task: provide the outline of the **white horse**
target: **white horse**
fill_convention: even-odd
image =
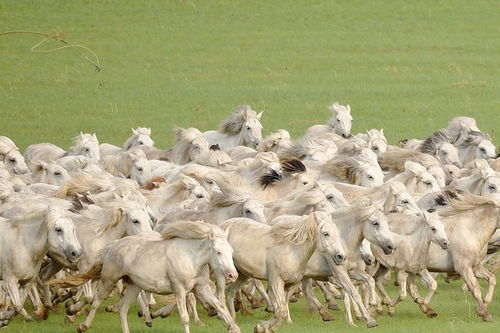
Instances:
[[[32,172],[31,177],[31,183],[43,183],[53,185],[60,185],[71,178],[65,168],[53,162],[35,161],[31,161],[31,168]]]
[[[386,254],[392,253],[396,248],[392,233],[390,232],[387,219],[380,206],[376,205],[369,199],[360,199],[356,204],[336,210],[330,215],[339,230],[347,255],[344,265],[339,266],[330,264],[328,258],[317,254],[312,256],[307,265],[305,277],[324,280],[329,279],[342,288],[345,294],[343,299],[346,304],[346,312],[348,323],[354,325],[350,312],[350,300],[352,299],[359,309],[369,328],[378,325],[368,311],[351,279],[362,281],[369,287],[369,304],[373,306],[377,304],[375,289],[375,281],[364,271],[365,265],[361,257],[360,246],[365,238],[381,247]],[[304,290],[311,310],[317,309],[323,316],[327,311],[305,285]]]
[[[233,257],[240,277],[228,288],[227,301],[231,314],[235,317],[234,306],[234,295],[250,277],[269,281],[270,295],[274,304],[274,317],[268,321],[261,323],[255,327],[255,332],[270,332],[275,330],[282,320],[289,316],[287,301],[291,295],[287,294],[286,287],[299,282],[304,274],[307,262],[315,250],[340,264],[344,261],[345,253],[338,231],[329,215],[323,212],[314,212],[308,216],[292,219],[286,219],[272,226],[257,223],[251,220],[241,218],[231,219],[225,222],[224,227],[228,234],[228,240],[234,250]],[[249,233],[253,237],[248,237]]]
[[[438,314],[429,307],[429,303],[437,288],[437,283],[427,270],[427,265],[429,253],[429,247],[432,241],[445,250],[449,247],[449,242],[444,227],[437,213],[431,213],[424,212],[422,216],[418,217],[404,214],[389,214],[388,220],[396,242],[396,249],[392,254],[388,255],[384,254],[382,250],[375,245],[371,246],[372,253],[380,264],[378,271],[374,276],[377,288],[381,293],[383,297],[382,304],[387,305],[389,310],[389,315],[394,315],[394,306],[405,299],[407,295],[407,287],[415,301],[423,312],[429,317],[434,317]],[[392,300],[385,289],[384,283],[390,273],[390,269],[395,270],[399,284],[399,296],[396,300]],[[425,281],[429,288],[429,293],[423,300],[419,295],[415,279],[417,274]]]
[[[144,186],[151,178],[151,167],[143,151],[141,150],[130,150],[110,155],[104,156],[100,162],[106,171],[115,176],[121,176],[136,181],[140,186]]]
[[[133,148],[138,147],[154,147],[154,142],[151,138],[151,128],[138,127],[140,128],[134,129],[132,127],[132,135],[128,138],[124,144],[123,149],[111,144],[105,143],[99,145],[100,152],[101,156],[103,156],[118,153],[123,151],[127,151]]]
[[[449,141],[453,144],[460,144],[471,131],[480,132],[480,130],[477,126],[475,119],[468,117],[454,117],[449,123],[446,132]]]
[[[74,138],[74,144],[67,152],[55,145],[50,143],[45,143],[35,144],[28,146],[24,154],[26,161],[38,160],[47,161],[54,161],[62,157],[67,156],[83,155],[89,158],[94,162],[98,162],[100,158],[99,143],[96,134],[87,134],[79,133],[81,134]]]
[[[472,131],[467,134],[464,140],[459,143],[454,145],[458,148],[459,157],[463,165],[465,166],[469,163],[477,159],[492,159],[497,157],[495,145],[491,141],[490,136],[481,132]]]
[[[459,158],[459,154],[457,148],[452,144],[448,140],[448,136],[443,130],[435,132],[430,136],[422,142],[422,143],[418,148],[419,151],[435,156],[439,161],[443,165],[447,164],[451,164],[456,166],[460,168],[462,164]]]
[[[2,161],[9,173],[19,175],[24,174],[30,172],[25,162],[24,158],[19,151],[18,147],[15,144],[10,138],[4,136],[0,136],[0,161]]]
[[[500,189],[500,174],[493,170],[486,161],[481,159],[474,161],[475,169],[472,170],[472,174],[469,176],[459,178],[451,182],[450,186],[462,191],[467,191],[473,194],[484,196],[485,195],[489,195],[499,193]]]
[[[391,178],[393,180],[398,181],[404,184],[410,193],[414,194],[418,194],[422,195],[434,192],[439,191],[440,187],[436,179],[433,175],[429,173],[425,167],[418,163],[411,161],[407,161],[404,166],[405,166],[405,171]]]
[[[64,212],[45,204],[45,208],[40,210],[32,209],[31,214],[23,215],[7,219],[0,218],[0,276],[3,281],[14,308],[13,312],[0,314],[0,320],[8,322],[19,312],[28,322],[31,318],[23,307],[26,296],[35,282],[44,258],[48,251],[54,250],[63,253],[66,259],[72,262],[78,261],[82,253],[82,248],[75,234],[75,228],[70,218]]]
[[[367,144],[367,148],[371,149],[378,156],[380,156],[386,152],[388,148],[388,144],[383,129],[379,130],[375,129],[370,129],[365,132],[367,133],[355,135],[365,140]]]
[[[328,108],[332,113],[331,119],[329,121],[326,125],[313,125],[306,131],[304,136],[316,136],[324,134],[330,132],[332,132],[344,138],[349,138],[351,135],[352,121],[351,110],[350,105],[342,105],[335,103]]]
[[[348,202],[356,202],[361,197],[370,198],[376,202],[380,203],[384,208],[384,213],[398,212],[413,215],[417,215],[421,214],[421,210],[417,204],[417,203],[404,184],[396,180],[392,180],[392,179],[380,186],[372,188],[366,188],[348,184],[336,183],[335,186],[341,191]]]
[[[364,149],[354,156],[340,155],[336,156],[324,163],[321,169],[321,173],[317,176],[320,181],[325,181],[332,182],[343,181],[347,183],[371,188],[382,185],[384,181],[384,174],[377,162],[377,156],[369,149]]]
[[[236,146],[257,146],[262,139],[262,127],[260,120],[263,112],[257,113],[248,105],[244,105],[238,107],[233,110],[233,114],[221,124],[218,131],[207,131],[202,134],[211,145],[219,145],[220,149],[224,151]]]
[[[71,277],[58,284],[65,283],[69,285],[81,284],[92,278],[99,278],[99,284],[98,291],[92,302],[92,307],[86,319],[78,328],[78,332],[84,332],[90,327],[99,306],[111,293],[120,279],[124,281],[126,288],[125,294],[120,301],[120,319],[123,333],[129,333],[127,313],[130,306],[142,290],[158,294],[174,294],[185,333],[189,333],[189,317],[186,306],[186,296],[189,291],[194,290],[199,298],[215,308],[222,319],[226,322],[229,332],[235,333],[241,332],[224,305],[215,296],[210,286],[209,271],[208,266],[229,283],[233,282],[238,276],[232,260],[232,250],[222,231],[219,227],[201,222],[188,222],[184,221],[170,224],[165,227],[160,240],[140,236],[130,237],[117,241],[108,246],[100,263],[83,275]],[[159,256],[162,260],[154,261],[150,259]]]
[[[486,321],[492,321],[491,315],[487,310],[487,306],[491,303],[496,282],[496,277],[483,266],[482,262],[487,253],[488,243],[497,229],[500,228],[500,199],[498,195],[481,197],[466,193],[463,200],[452,200],[447,207],[438,212],[441,218],[450,242],[448,249],[443,250],[432,243],[429,250],[428,270],[432,272],[439,272],[458,273],[462,277],[477,303],[476,313]],[[483,299],[481,296],[481,290],[477,278],[487,279],[488,289]]]

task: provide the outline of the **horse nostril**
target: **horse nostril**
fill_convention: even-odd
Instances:
[[[345,138],[346,138],[346,136],[343,132],[342,134],[342,137]]]
[[[387,248],[392,251],[393,249],[394,251],[394,247],[392,245],[388,245]]]
[[[366,260],[366,264],[371,265],[372,265],[372,260],[373,259],[369,258],[367,259]]]
[[[336,259],[338,262],[342,262],[344,260],[344,256],[340,254],[338,254],[336,255]]]

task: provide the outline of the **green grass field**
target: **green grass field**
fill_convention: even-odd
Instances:
[[[286,128],[297,138],[312,124],[325,123],[329,115],[326,106],[335,101],[352,105],[355,132],[382,127],[392,144],[406,137],[424,137],[432,131],[445,126],[450,118],[461,115],[475,116],[481,129],[490,134],[499,145],[500,74],[499,1],[305,1],[117,1],[52,1],[2,0],[0,4],[0,32],[22,30],[57,33],[72,43],[87,46],[98,55],[101,67],[100,73],[80,55],[80,51],[70,48],[48,53],[36,53],[29,50],[43,38],[30,35],[0,35],[0,135],[10,136],[22,150],[31,143],[49,141],[67,148],[79,131],[96,132],[101,141],[120,144],[129,136],[131,127],[149,126],[158,146],[167,147],[172,141],[172,128],[178,126],[213,129],[239,104],[249,104],[258,110],[266,110],[263,117],[264,135],[278,128]],[[489,332],[498,330],[498,323],[486,324],[475,317],[472,299],[461,292],[458,283],[449,286],[441,282],[433,303],[440,316],[433,320],[426,319],[410,301],[402,305],[396,318],[381,317],[375,332],[420,332],[424,331]],[[323,332],[348,330],[343,319],[324,324],[300,303],[291,307],[295,326],[281,328],[283,332]],[[61,314],[43,323],[24,323],[18,318],[5,332],[71,332],[75,328],[63,323]],[[181,326],[177,316],[156,322],[152,330],[131,316],[131,327],[137,332],[179,332]],[[102,314],[97,317],[93,332],[116,331],[119,326],[118,315]],[[258,320],[268,317],[259,311],[252,317],[238,318],[245,332],[249,332]],[[194,333],[222,331],[221,322],[209,318],[205,328],[193,328]],[[49,41],[38,48],[46,50],[61,46],[59,42]],[[491,308],[494,317],[500,313],[497,296]]]

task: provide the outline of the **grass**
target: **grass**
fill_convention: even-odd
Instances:
[[[120,144],[129,136],[131,127],[150,126],[158,146],[167,147],[172,141],[173,126],[194,126],[203,130],[214,129],[233,107],[245,103],[265,112],[262,120],[266,134],[278,128],[286,128],[297,138],[312,124],[324,123],[329,116],[326,106],[333,102],[349,103],[353,111],[355,133],[370,128],[383,128],[391,143],[407,137],[424,137],[434,130],[445,126],[450,118],[461,115],[475,116],[480,127],[499,143],[500,40],[499,1],[331,1],[305,0],[283,1],[109,1],[3,0],[0,4],[0,31],[22,30],[56,32],[72,43],[89,47],[98,55],[102,70],[98,72],[73,48],[43,54],[29,51],[42,38],[29,35],[0,35],[0,135],[10,136],[22,149],[35,142],[52,142],[67,148],[78,131],[96,132],[101,141]],[[493,331],[496,324],[485,324],[475,317],[473,302],[461,292],[457,283],[452,286],[441,283],[434,305],[440,316],[434,320],[427,320],[410,301],[402,305],[396,318],[382,317],[373,332],[412,331]],[[296,325],[280,329],[285,332],[350,331],[342,319],[334,323],[323,323],[300,303],[291,307]],[[63,324],[61,314],[43,323],[24,323],[18,318],[5,332],[73,332],[73,327]],[[180,331],[178,317],[155,322],[154,329],[146,329],[139,320],[131,319],[131,327],[137,332]],[[93,332],[118,330],[117,315],[99,314]],[[245,332],[268,315],[258,312],[252,317],[238,318]],[[218,320],[208,319],[206,328],[192,328],[196,332],[220,331],[222,327]],[[60,46],[59,42],[49,41],[40,48],[49,49]],[[499,312],[497,296],[491,308],[493,315]]]
[[[379,332],[388,333],[413,332],[494,332],[498,323],[485,323],[475,315],[475,303],[469,294],[461,291],[461,281],[455,281],[448,284],[439,278],[439,287],[431,305],[439,314],[436,318],[428,319],[410,299],[399,304],[396,308],[396,317],[390,317],[385,314],[377,318],[379,326],[368,330],[363,322],[357,322],[359,328],[355,329],[348,326],[345,321],[343,312],[332,312],[335,318],[334,322],[322,322],[318,314],[309,312],[303,299],[290,306],[294,324],[290,326],[283,325],[279,331],[284,332],[368,332],[375,333]],[[76,325],[64,324],[63,314],[55,315],[51,314],[48,321],[41,323],[25,323],[19,316],[8,327],[3,329],[6,333],[13,332],[34,333],[57,332],[76,332]],[[177,312],[165,319],[158,318],[153,321],[153,327],[149,328],[144,325],[143,320],[136,317],[137,310],[136,306],[130,309],[128,319],[131,332],[155,333],[160,332],[178,332],[183,329]],[[119,314],[105,313],[103,305],[96,317],[90,332],[116,332],[120,330]],[[269,319],[270,315],[261,309],[255,310],[251,316],[242,316],[237,313],[237,322],[244,333],[253,331],[253,327],[260,321]],[[199,311],[206,326],[198,327],[191,322],[192,333],[224,332],[225,328],[222,321],[215,318],[207,318],[205,311]],[[500,303],[497,298],[489,308],[494,316],[500,311]],[[394,297],[397,293],[394,287],[389,287],[389,293]],[[83,321],[84,317],[79,317],[76,323]],[[105,304],[111,304],[110,300]],[[425,291],[423,287],[419,289]]]

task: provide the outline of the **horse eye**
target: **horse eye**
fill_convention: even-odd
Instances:
[[[251,130],[251,127],[247,126],[247,130]]]
[[[215,252],[217,255],[221,255],[222,254],[220,250],[215,250]]]
[[[62,233],[62,228],[58,227],[56,227],[55,230],[57,233]]]
[[[424,184],[428,186],[432,185],[431,184],[431,182],[429,181],[425,181]]]
[[[141,223],[138,221],[140,220],[135,219],[134,220],[133,218],[132,223],[137,224]]]
[[[303,185],[307,185],[309,183],[307,182],[302,182]]]
[[[323,232],[323,235],[326,237],[330,236],[329,235],[329,233],[327,232]]]
[[[57,176],[61,176],[62,175],[61,171],[57,171],[53,173],[55,174],[53,175]]]
[[[193,145],[193,149],[197,149],[196,150],[200,149],[200,146],[198,144],[194,144],[196,145]]]
[[[496,190],[496,186],[494,185],[490,185],[489,184],[488,189],[494,191]]]
[[[410,202],[407,200],[403,200],[402,202],[403,204],[407,204]]]
[[[246,209],[244,213],[246,214],[244,215],[250,215],[253,213],[251,211],[247,209],[247,211]]]
[[[327,200],[331,200],[335,197],[333,195],[330,195],[326,196]]]
[[[368,175],[367,177],[368,179],[373,180],[374,178],[372,175]]]
[[[375,226],[379,226],[379,222],[377,221],[375,221],[371,223],[373,224],[371,225]]]
[[[449,152],[443,151],[443,155],[445,155],[445,157],[448,153]]]
[[[14,163],[16,162],[16,159],[14,158],[9,158],[9,162]]]
[[[481,153],[486,153],[486,149],[484,148],[480,148]]]
[[[338,121],[336,122],[340,122],[340,119],[339,118],[335,119]]]
[[[87,147],[85,147],[84,150],[86,152],[90,152],[90,149]]]
[[[141,141],[138,142],[139,145],[143,145],[143,142]]]
[[[203,194],[202,194],[196,194],[196,198],[200,199],[205,197],[204,196]]]
[[[375,147],[372,148],[372,150],[377,151],[379,150],[379,148],[375,146]]]
[[[143,171],[143,168],[141,167],[137,167],[137,170],[141,172]]]
[[[206,182],[208,183],[206,184],[213,185],[214,183],[214,181],[210,180]]]
[[[431,228],[432,232],[436,232],[437,231],[435,227],[433,227]]]

